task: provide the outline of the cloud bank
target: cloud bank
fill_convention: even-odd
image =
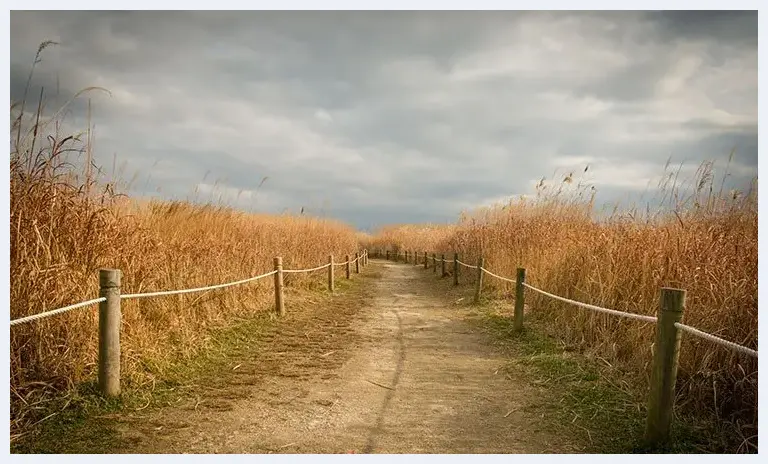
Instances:
[[[542,177],[556,180],[590,165],[586,178],[597,188],[598,202],[633,201],[657,181],[668,158],[691,174],[703,159],[716,159],[723,168],[732,149],[736,149],[728,185],[742,186],[757,174],[757,12],[704,12],[251,12],[11,12],[11,99],[21,99],[34,52],[42,40],[55,40],[59,45],[44,51],[31,85],[34,96],[43,85],[53,107],[88,85],[109,88],[112,97],[93,96],[96,163],[111,168],[114,156],[128,178],[137,171],[141,179],[131,185],[131,194],[172,198],[214,195],[244,209],[273,212],[306,210],[343,220],[364,229],[395,222],[452,222],[463,209],[531,192]],[[85,126],[84,102],[74,105],[70,124]]]

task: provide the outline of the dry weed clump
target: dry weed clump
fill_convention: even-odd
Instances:
[[[84,176],[74,176],[74,166],[67,162],[75,154],[89,153],[88,140],[59,134],[60,122],[46,117],[42,104],[33,116],[25,115],[21,104],[11,107],[10,214],[10,314],[13,319],[98,297],[98,268],[118,268],[123,272],[122,293],[133,293],[196,287],[238,280],[272,270],[274,256],[282,256],[285,268],[308,268],[327,262],[329,253],[340,257],[358,250],[358,240],[353,228],[333,221],[307,217],[248,214],[221,206],[155,201],[136,204],[114,192],[114,186],[97,184],[90,166]],[[184,295],[130,300],[123,302],[122,371],[127,385],[153,381],[168,360],[189,355],[204,345],[207,329],[271,308],[273,303],[271,278],[231,288]],[[17,431],[24,427],[45,392],[61,392],[94,375],[97,361],[97,306],[92,306],[14,327],[10,330],[10,359],[12,428]],[[287,275],[286,286],[311,281],[314,277]]]
[[[528,283],[558,295],[622,311],[656,315],[661,287],[676,287],[688,291],[684,323],[757,350],[757,201],[755,189],[743,195],[718,191],[710,163],[704,163],[695,180],[693,192],[685,198],[681,189],[673,185],[663,185],[667,208],[640,216],[636,211],[616,212],[600,218],[593,212],[593,193],[587,189],[541,193],[534,199],[515,201],[463,215],[458,224],[452,228],[424,229],[425,234],[410,233],[419,226],[384,229],[374,240],[380,249],[402,247],[459,253],[464,261],[474,262],[481,253],[489,270],[513,278],[517,267],[526,267]],[[681,352],[677,404],[685,409],[705,412],[733,422],[745,439],[757,433],[757,361],[684,333]],[[563,341],[590,351],[618,367],[636,374],[638,384],[647,386],[654,334],[654,325],[620,319],[571,306],[528,291],[526,304],[549,319]],[[509,293],[509,284],[486,277],[485,286]]]

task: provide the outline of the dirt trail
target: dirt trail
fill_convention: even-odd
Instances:
[[[374,301],[355,316],[346,329],[353,336],[337,347],[346,353],[344,360],[336,363],[319,362],[336,356],[335,350],[314,354],[315,362],[301,361],[306,375],[260,374],[258,384],[239,386],[248,390],[248,395],[236,395],[220,409],[209,401],[207,408],[164,408],[140,419],[144,427],[124,426],[122,433],[132,444],[126,452],[180,453],[541,453],[562,452],[553,438],[533,427],[537,420],[525,411],[537,395],[528,386],[504,374],[503,367],[509,361],[494,350],[485,332],[465,321],[469,309],[448,301],[434,285],[434,275],[420,267],[372,260],[367,272],[381,272],[381,277],[373,282]],[[250,370],[259,371],[261,361]]]

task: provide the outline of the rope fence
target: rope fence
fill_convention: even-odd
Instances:
[[[556,295],[537,288],[526,283],[522,283],[525,287],[533,291],[551,298],[557,300],[580,307],[593,310],[594,311],[617,316],[649,322],[657,322],[657,317],[620,311],[606,308],[573,300]]]
[[[482,271],[487,274],[500,280],[512,283],[516,283],[515,279],[511,279],[497,275],[488,270],[484,268],[481,268]]]
[[[651,388],[645,434],[646,443],[650,445],[659,445],[669,440],[675,394],[675,381],[677,373],[680,343],[680,332],[684,332],[747,356],[758,358],[758,351],[705,332],[680,322],[682,317],[685,305],[685,290],[662,287],[658,317],[615,310],[566,298],[535,287],[525,282],[525,268],[517,268],[517,279],[508,278],[494,273],[484,267],[484,259],[480,257],[476,266],[458,260],[458,254],[454,253],[454,260],[448,261],[442,254],[443,274],[445,276],[445,263],[454,262],[454,285],[459,285],[459,266],[477,271],[475,283],[475,304],[480,302],[484,274],[516,285],[514,319],[514,329],[519,332],[523,327],[525,289],[558,301],[604,314],[656,324],[656,336],[651,377]],[[436,273],[436,254],[432,253],[432,264]],[[428,253],[423,251],[425,270],[427,267]],[[414,252],[413,256],[418,260],[418,253]],[[387,260],[391,256],[387,250]],[[395,253],[396,260],[400,253]],[[377,251],[377,255],[381,256],[381,252]]]
[[[306,269],[284,269],[283,272],[286,273],[308,273],[327,268],[331,265],[329,262],[328,264],[322,265],[314,268]]]
[[[78,303],[57,309],[20,318],[10,321],[11,326],[17,325],[56,315],[72,310],[99,303],[106,301],[105,297],[98,298]]]
[[[753,357],[758,358],[758,352],[749,348],[724,339],[684,324],[675,322],[675,327],[681,330],[709,341]]]
[[[274,257],[274,270],[252,277],[236,281],[203,287],[177,290],[124,294],[120,293],[121,270],[115,269],[99,269],[99,298],[89,300],[52,310],[11,320],[9,323],[11,327],[54,316],[76,309],[99,304],[99,358],[98,381],[101,392],[107,396],[115,396],[120,394],[120,358],[121,300],[167,296],[215,290],[239,285],[274,276],[275,310],[281,316],[285,315],[283,292],[283,274],[288,273],[307,273],[328,268],[328,290],[334,292],[334,266],[333,255],[329,255],[329,263],[309,269],[282,269],[282,257]],[[350,278],[350,265],[355,263],[356,273],[360,273],[360,267],[368,264],[368,251],[355,252],[355,260],[350,260],[348,254],[346,260],[338,265],[347,265],[346,279]]]
[[[124,294],[120,295],[120,299],[134,299],[152,297],[175,295],[182,294],[213,290],[238,285],[245,283],[254,281],[274,275],[277,271],[273,271],[253,277],[233,282],[222,284],[189,289],[145,293],[129,294]]]

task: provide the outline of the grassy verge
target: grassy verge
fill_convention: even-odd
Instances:
[[[525,377],[525,381],[539,387],[540,399],[535,408],[543,423],[537,425],[551,430],[558,436],[572,438],[580,453],[633,453],[656,452],[683,453],[727,453],[735,450],[725,431],[715,423],[695,417],[677,417],[673,427],[673,436],[670,445],[663,449],[649,450],[644,447],[642,441],[645,426],[646,394],[633,385],[636,381],[601,358],[573,349],[554,336],[546,321],[531,315],[526,315],[526,327],[522,333],[515,333],[512,328],[511,307],[508,303],[493,299],[485,299],[472,314],[471,320],[491,334],[498,346],[511,356],[506,373]]]
[[[236,320],[227,326],[210,331],[203,346],[191,357],[178,360],[153,373],[156,380],[144,386],[126,385],[120,399],[108,400],[97,394],[95,382],[86,382],[51,401],[41,415],[48,418],[10,446],[13,453],[114,453],[128,450],[142,452],[142,443],[129,433],[124,433],[125,427],[159,431],[162,426],[153,423],[149,418],[168,408],[193,410],[225,407],[230,402],[248,398],[252,389],[258,387],[267,376],[279,376],[305,378],[336,367],[346,359],[342,356],[320,357],[332,350],[344,351],[347,345],[354,342],[354,333],[348,328],[357,313],[370,299],[370,281],[381,275],[371,268],[349,280],[336,279],[336,293],[332,296],[319,281],[310,289],[286,288],[287,317],[279,320],[267,312],[255,312],[252,317]],[[145,366],[150,372],[155,366]]]

